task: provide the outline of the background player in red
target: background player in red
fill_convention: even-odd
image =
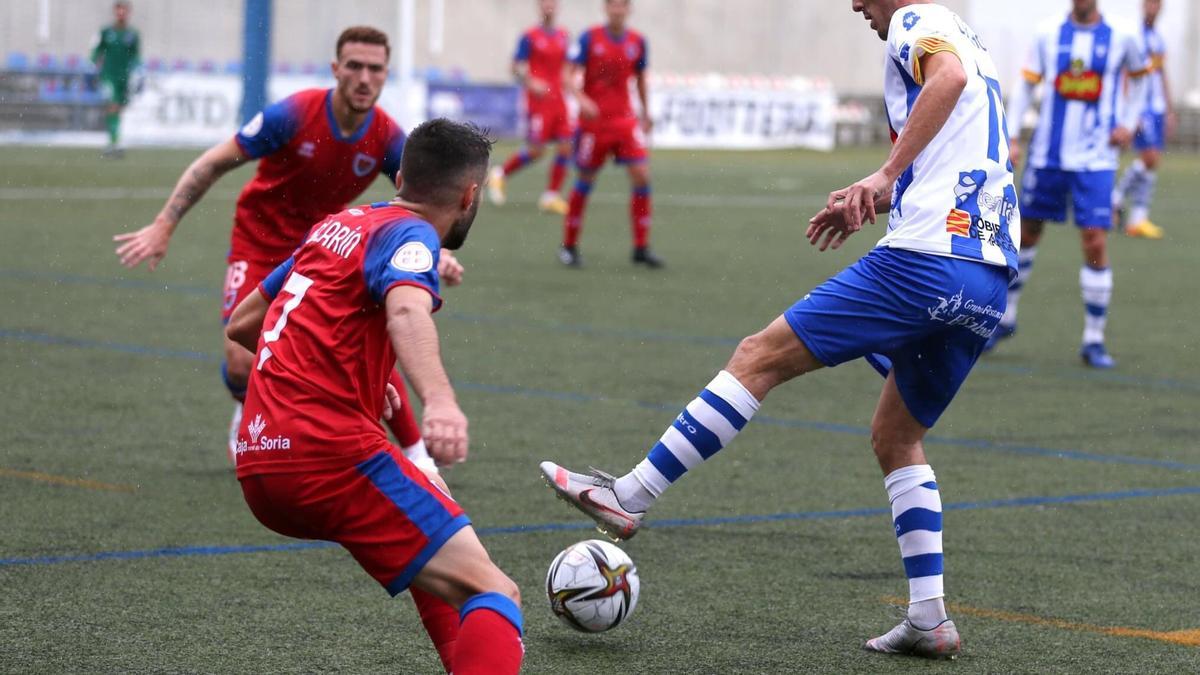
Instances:
[[[222,320],[226,321],[236,304],[279,264],[290,256],[312,224],[331,212],[339,211],[371,185],[381,172],[395,179],[405,141],[405,133],[376,103],[386,80],[390,53],[387,35],[372,27],[349,27],[340,34],[331,70],[337,85],[332,89],[303,90],[268,107],[248,122],[234,137],[207,150],[187,168],[154,222],[138,231],[114,236],[122,265],[132,268],[145,261],[152,271],[166,255],[170,239],[182,218],[222,175],[252,160],[259,160],[255,176],[243,189],[237,201],[223,292]],[[254,355],[226,338],[222,374],[232,396],[241,402]],[[419,432],[408,407],[392,419],[392,427],[402,445],[423,454]],[[240,418],[240,404],[235,410],[229,442]],[[406,391],[398,375],[394,383],[403,396]],[[450,256],[445,264],[456,265]]]
[[[559,194],[571,155],[571,123],[562,89],[562,83],[570,37],[567,30],[555,26],[558,0],[538,0],[542,23],[527,30],[519,40],[512,67],[513,73],[525,92],[528,134],[525,146],[511,156],[502,167],[494,167],[489,175],[488,194],[493,203],[500,206],[506,202],[505,179],[541,157],[548,143],[556,143],[556,153],[550,172],[547,187],[537,203],[542,211],[565,215],[568,209],[567,203]]]
[[[649,115],[646,78],[647,44],[643,36],[625,26],[631,7],[631,0],[605,0],[606,25],[591,28],[582,34],[571,57],[576,72],[567,81],[579,104],[580,120],[575,149],[578,179],[570,196],[568,213],[565,220],[563,242],[559,252],[560,261],[569,267],[581,266],[578,244],[587,199],[597,174],[610,154],[616,162],[627,166],[632,188],[630,211],[633,245],[632,262],[652,268],[662,267],[663,263],[648,247],[652,211],[648,159],[644,134],[652,130],[652,121]],[[629,95],[629,81],[635,78],[641,107],[641,117],[635,114]],[[582,72],[582,90],[577,85],[578,73]]]
[[[441,306],[437,268],[440,247],[457,248],[464,242],[476,214],[492,143],[475,127],[437,119],[416,127],[404,155],[396,199],[331,214],[313,228],[295,254],[274,272],[236,313],[227,328],[228,336],[246,347],[258,346],[237,441],[237,472],[250,510],[266,527],[288,536],[338,542],[393,596],[413,586],[425,621],[448,673],[517,673],[522,659],[520,596],[516,585],[491,561],[461,508],[446,492],[392,447],[380,423],[389,376],[398,361],[425,406],[424,429],[431,453],[443,463],[464,461],[468,450],[467,424],[441,361],[436,327],[430,314]],[[447,621],[438,607],[457,614],[459,621]],[[265,311],[262,296],[278,295]]]

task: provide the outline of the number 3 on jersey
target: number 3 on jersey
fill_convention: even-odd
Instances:
[[[264,364],[272,355],[269,345],[279,339],[287,323],[288,315],[300,305],[306,293],[313,283],[311,279],[293,271],[289,276],[281,292],[293,295],[284,305],[281,313],[274,327],[262,334],[265,343],[259,354],[257,369],[261,370]]]

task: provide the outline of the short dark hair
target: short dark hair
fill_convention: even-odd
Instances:
[[[335,55],[339,59],[343,45],[352,42],[379,45],[383,46],[390,59],[390,46],[387,34],[375,28],[367,26],[352,26],[342,31],[337,41]]]
[[[471,123],[461,123],[442,118],[437,118],[422,123],[413,130],[406,140],[402,156],[400,173],[402,178],[401,195],[411,200],[440,204],[452,203],[461,193],[461,179],[469,172],[476,172],[481,175],[486,171],[494,141],[489,138],[486,131]]]

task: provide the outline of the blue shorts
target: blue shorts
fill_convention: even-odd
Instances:
[[[1067,206],[1068,196],[1072,197],[1072,209],[1076,226],[1082,228],[1095,228],[1110,229],[1112,225],[1112,195],[1115,183],[1115,171],[1069,171],[1057,169],[1037,169],[1030,167],[1024,173],[1020,203],[1022,218],[1063,223],[1067,221]]]
[[[1165,147],[1166,125],[1166,115],[1162,113],[1155,113],[1147,112],[1142,116],[1140,125],[1134,138],[1133,145],[1136,150],[1141,151],[1151,149],[1162,151]]]
[[[821,363],[831,367],[863,356],[884,375],[894,370],[900,394],[913,417],[927,428],[934,425],[968,375],[1005,310],[1010,273],[1005,267],[905,250],[879,247],[819,286],[783,314],[798,337]]]

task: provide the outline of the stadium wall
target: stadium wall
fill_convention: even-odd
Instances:
[[[658,72],[693,73],[716,72],[829,78],[847,96],[877,95],[880,81],[876,60],[880,50],[846,0],[635,0],[634,24],[650,38],[652,68]],[[441,0],[446,11],[441,53],[430,50],[430,8],[436,0],[416,0],[417,14],[415,64],[424,73],[492,82],[508,80],[508,64],[518,33],[534,21],[535,0]],[[243,0],[133,0],[133,22],[142,32],[145,53],[166,63],[221,70],[240,61]],[[325,68],[337,33],[348,24],[369,23],[396,34],[398,0],[275,0],[276,33],[271,50],[275,64],[295,73]],[[86,55],[98,28],[111,18],[109,0],[0,0],[0,46],[6,55]],[[1029,27],[1047,15],[1068,12],[1069,0],[944,0],[970,21],[991,49],[1009,89],[1027,49]],[[1188,37],[1200,33],[1200,11],[1195,0],[1166,0],[1160,28],[1165,32],[1171,54],[1168,64],[1178,97],[1200,107],[1200,42]],[[562,23],[577,31],[602,19],[602,0],[562,0]],[[1101,8],[1112,17],[1135,20],[1142,0],[1102,0]],[[42,22],[39,9],[44,4],[50,7],[48,21]]]
[[[849,11],[849,3],[826,0],[748,0],[737,2],[717,0],[636,0],[632,23],[649,37],[651,68],[659,72],[690,73],[716,72],[825,78],[835,82],[839,91],[854,94],[878,93],[880,77],[878,70],[879,43],[867,32],[861,18]],[[465,77],[479,81],[509,81],[508,66],[519,33],[536,20],[534,0],[445,0],[443,47],[439,54],[430,50],[430,8],[435,0],[416,0],[417,10],[415,66],[422,72],[450,78]],[[191,68],[221,71],[240,61],[243,0],[133,0],[132,23],[141,30],[145,56]],[[274,0],[275,28],[272,44],[273,63],[295,72],[326,69],[338,32],[345,26],[364,22],[396,34],[398,0]],[[86,55],[98,28],[112,18],[109,0],[45,0],[51,11],[42,31],[39,2],[31,0],[0,0],[0,45],[10,54]],[[602,21],[602,0],[562,0],[561,22],[574,31]],[[954,9],[966,10],[967,0],[947,0]]]

